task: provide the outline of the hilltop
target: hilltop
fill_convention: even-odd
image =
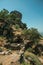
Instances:
[[[21,65],[38,65],[36,64],[41,65],[42,65],[42,63],[39,59],[39,57],[41,57],[42,56],[43,58],[43,45],[41,44],[39,44],[39,42],[42,37],[37,29],[33,28],[30,28],[28,29],[26,24],[22,22],[22,16],[21,12],[15,10],[10,12],[8,10],[4,9],[0,11],[0,59],[1,57],[0,62],[2,65],[10,65],[8,64],[13,65],[13,64],[17,65],[16,62],[17,60],[18,65],[20,64]],[[26,53],[29,53],[27,56]],[[31,60],[28,59],[31,58]],[[30,55],[31,53],[32,55]],[[33,57],[31,56],[33,55]],[[37,56],[37,60],[36,58]],[[38,63],[37,61],[38,59]]]

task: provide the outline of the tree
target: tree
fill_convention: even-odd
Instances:
[[[37,29],[33,28],[29,29],[29,39],[33,41],[34,44],[37,44],[39,41],[41,36]]]
[[[22,18],[22,14],[18,11],[15,10],[15,11],[10,12],[11,16],[14,20],[16,19],[21,20]]]
[[[23,24],[21,20],[22,18],[22,14],[18,11],[14,10],[16,11],[11,11],[9,15],[10,20],[12,20],[12,24],[15,25],[15,24],[19,25],[19,27],[23,29],[28,27],[27,26],[24,22]]]
[[[2,19],[6,20],[8,16],[9,12],[8,10],[4,9],[0,11],[0,19]]]
[[[31,29],[25,29],[23,30],[23,34],[25,37],[27,39],[31,41],[35,44],[37,44],[39,41],[41,36],[37,29],[33,28],[29,28]]]

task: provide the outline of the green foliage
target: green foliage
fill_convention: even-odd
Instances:
[[[34,50],[32,48],[28,48],[27,51],[32,52]]]
[[[14,24],[12,25],[18,24],[22,29],[27,28],[25,23],[22,23],[21,18],[22,20],[22,14],[18,11],[11,11],[9,14],[9,11],[5,9],[4,9],[0,11],[0,19],[2,19],[9,24]]]
[[[25,52],[25,58],[29,61],[30,61],[31,64],[34,63],[34,65],[42,65],[42,64],[38,58],[37,56],[32,53],[28,52]]]
[[[22,34],[21,37],[18,36],[17,38],[15,39],[15,41],[13,41],[14,40],[14,37],[16,37],[13,32],[16,32],[13,30],[13,28],[12,28],[14,26],[14,29],[16,28],[17,29],[21,28],[22,31],[24,31],[22,32],[23,33],[23,35],[25,38],[28,39],[29,41],[32,41],[36,46],[38,42],[40,39],[41,36],[37,29],[33,28],[28,29],[26,24],[22,22],[22,15],[21,12],[18,11],[12,11],[10,12],[8,10],[4,9],[0,11],[0,39],[2,38],[3,39],[4,36],[8,40],[8,42],[13,43],[14,42],[14,43],[24,43],[23,39],[21,39],[22,38]],[[27,59],[29,56],[35,64],[35,65],[41,65],[40,61],[38,59],[34,54],[25,55]],[[8,44],[7,46],[4,47],[9,48],[9,49],[21,49],[21,47],[20,46],[17,47],[17,46],[15,48],[13,46],[11,46],[11,44]],[[23,62],[23,65],[31,65],[25,62],[23,62],[24,60],[23,56],[21,55],[21,57],[20,57],[20,62]],[[27,49],[29,52],[32,52],[33,50],[32,48],[29,48]],[[0,51],[2,51],[2,49],[0,48]],[[2,65],[2,63],[0,65]],[[1,36],[3,36],[1,37]],[[28,54],[28,53],[27,53]]]
[[[2,65],[2,63],[0,63],[0,65]]]
[[[23,61],[21,65],[30,65],[30,63],[28,63],[24,61],[24,63]]]
[[[8,15],[9,11],[5,9],[4,9],[0,11],[0,19],[2,19],[6,20]]]
[[[15,10],[15,11],[10,12],[12,18],[14,19],[14,20],[18,18],[19,19],[21,20],[22,18],[22,14],[18,11]],[[13,16],[14,17],[12,17],[12,16]]]
[[[29,33],[27,29],[24,29],[23,32],[24,35],[29,35]]]
[[[0,11],[0,35],[6,36],[6,38],[10,40],[13,39],[13,35],[14,37],[13,32],[12,26],[14,25],[16,29],[20,29],[19,28],[23,29],[23,33],[25,37],[26,38],[30,40],[31,42],[31,40],[35,43],[37,43],[39,41],[40,37],[40,35],[38,31],[37,30],[37,29],[32,28],[28,29],[26,24],[21,21],[22,17],[22,16],[21,12],[17,11],[13,11],[9,12],[8,10],[4,9]]]
[[[40,39],[40,35],[37,29],[33,28],[32,27],[29,31],[30,38],[29,39],[33,41],[33,42],[37,44]]]
[[[43,45],[41,44],[39,44],[35,46],[34,50],[34,54],[39,55],[37,56],[41,56],[43,51]]]
[[[22,20],[22,14],[18,11],[13,11],[9,12],[8,10],[4,9],[0,11],[0,35],[5,36],[6,36],[6,38],[11,40],[12,39],[14,35],[13,36],[13,31],[12,26],[14,25],[16,29],[23,28],[21,29],[27,28],[25,23],[22,23],[21,18]]]
[[[23,32],[24,36],[31,41],[33,41],[34,44],[37,44],[39,41],[41,36],[37,29],[33,28],[29,28],[31,29],[24,29]]]
[[[27,25],[26,24],[21,22],[20,27],[20,28],[25,29],[27,29]]]
[[[15,27],[17,29],[19,29],[20,28],[18,24],[16,24]]]
[[[0,50],[1,53],[3,51],[1,47]]]

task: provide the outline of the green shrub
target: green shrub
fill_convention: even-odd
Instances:
[[[27,51],[32,52],[34,50],[32,48],[28,48]]]
[[[2,63],[0,63],[0,65],[2,65]]]
[[[23,65],[29,65],[31,64],[24,61],[22,64]]]
[[[0,50],[1,53],[3,51],[1,47]]]
[[[15,27],[17,29],[19,29],[20,28],[18,24],[16,24]]]
[[[31,64],[35,63],[33,64],[37,65],[42,65],[42,64],[38,58],[37,56],[32,53],[28,52],[24,52],[26,53],[24,55],[26,59],[30,61]]]

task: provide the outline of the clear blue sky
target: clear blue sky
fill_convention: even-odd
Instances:
[[[29,29],[31,27],[39,28],[37,29],[41,32],[43,32],[43,0],[0,0],[0,10],[2,10],[4,8],[10,11],[15,10],[16,10],[20,11],[23,15],[22,21],[26,23]]]

